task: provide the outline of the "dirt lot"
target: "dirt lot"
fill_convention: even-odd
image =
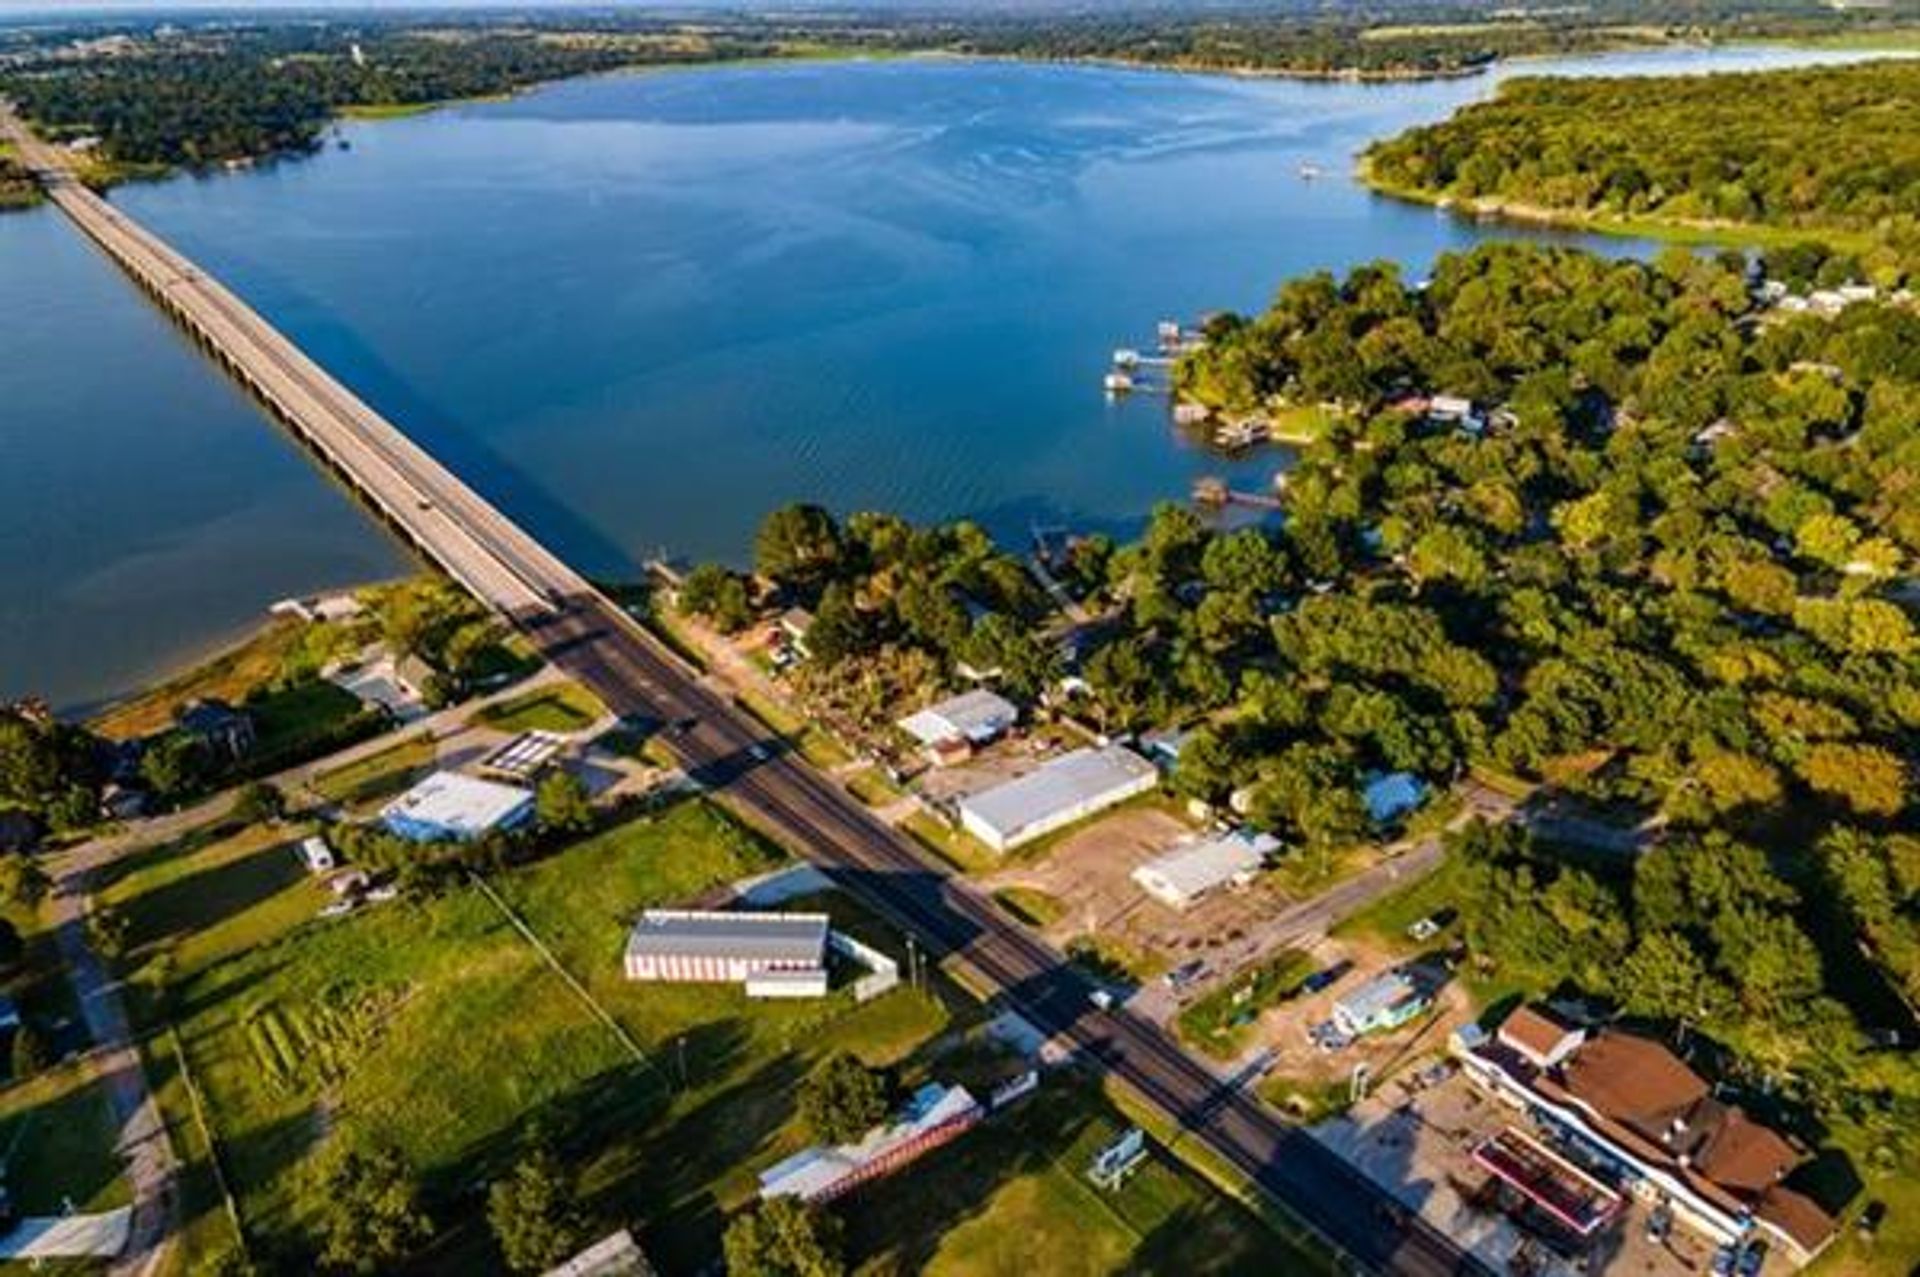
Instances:
[[[1112,812],[1067,835],[1037,861],[1013,864],[981,880],[989,891],[1016,890],[1040,893],[1051,905],[1041,927],[1050,940],[1062,944],[1093,932],[1106,944],[1154,956],[1159,966],[1177,965],[1206,955],[1285,901],[1276,889],[1261,884],[1243,892],[1223,891],[1182,912],[1150,898],[1129,876],[1135,868],[1195,834],[1191,826],[1168,810],[1137,805]]]
[[[1396,964],[1375,946],[1364,942],[1323,940],[1311,949],[1320,970],[1343,969],[1343,974],[1324,990],[1280,1003],[1263,1014],[1248,1051],[1268,1050],[1271,1064],[1261,1090],[1271,1100],[1312,1116],[1321,1105],[1345,1098],[1355,1066],[1364,1064],[1374,1087],[1385,1084],[1443,1046],[1449,1032],[1474,1017],[1469,997],[1436,966],[1420,969],[1420,978],[1434,988],[1434,1010],[1395,1030],[1369,1034],[1334,1052],[1321,1049],[1309,1039],[1311,1027],[1331,1018],[1335,1001]]]
[[[1535,1242],[1505,1215],[1475,1201],[1489,1176],[1470,1160],[1471,1148],[1508,1125],[1526,1130],[1522,1115],[1481,1095],[1462,1075],[1450,1071],[1445,1080],[1431,1085],[1389,1083],[1345,1115],[1314,1127],[1314,1136],[1352,1162],[1402,1202],[1499,1272],[1523,1270],[1513,1265],[1524,1249],[1532,1263],[1531,1271],[1556,1277],[1570,1277],[1580,1269]],[[1597,1238],[1584,1271],[1672,1277],[1703,1271],[1713,1247],[1676,1225],[1666,1242],[1647,1239],[1648,1204],[1629,1198],[1626,1210]],[[1427,1071],[1433,1056],[1405,1075],[1410,1078]]]
[[[928,802],[942,803],[991,788],[1031,772],[1051,757],[1086,743],[1063,728],[1049,725],[1034,725],[1017,731],[985,748],[963,763],[947,767],[928,767],[916,774],[914,787]]]

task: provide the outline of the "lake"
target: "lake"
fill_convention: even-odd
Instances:
[[[1114,69],[932,60],[815,63],[621,75],[562,83],[515,99],[342,128],[347,147],[237,173],[122,188],[112,198],[248,297],[323,363],[585,571],[619,576],[653,554],[742,560],[761,514],[788,499],[976,521],[1012,541],[1040,522],[1123,533],[1207,472],[1263,485],[1285,458],[1272,451],[1230,465],[1176,436],[1159,399],[1108,404],[1098,386],[1113,347],[1148,343],[1156,318],[1260,306],[1285,276],[1388,256],[1417,276],[1437,253],[1502,233],[1363,192],[1347,173],[1366,141],[1448,113],[1512,73],[1699,71],[1784,65],[1851,56],[1784,50],[1684,50],[1520,65],[1480,79],[1385,85],[1258,80]],[[407,558],[50,209],[0,217],[0,272],[9,311],[0,392],[0,696],[38,693],[71,708],[122,693],[245,629],[273,599],[404,572]],[[1602,252],[1646,251],[1633,241],[1592,238]]]

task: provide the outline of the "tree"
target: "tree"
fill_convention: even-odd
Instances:
[[[542,829],[555,832],[584,832],[592,828],[594,820],[591,797],[584,782],[570,771],[554,770],[540,780],[535,791],[535,818]]]
[[[1678,933],[1662,931],[1643,936],[1621,965],[1618,984],[1627,1009],[1664,1020],[1698,1019],[1711,1012],[1717,994],[1710,973],[1692,945]]]
[[[728,1277],[839,1277],[847,1271],[841,1248],[841,1226],[837,1217],[784,1195],[763,1201],[758,1207],[735,1218],[724,1235],[723,1249]]]
[[[10,710],[0,709],[0,798],[36,810],[41,801],[58,786],[60,775],[59,758],[49,734],[42,725]]]
[[[545,1272],[579,1251],[587,1239],[585,1223],[575,1205],[577,1186],[551,1151],[543,1146],[526,1153],[508,1176],[490,1185],[486,1211],[491,1229],[510,1268],[518,1272]]]
[[[1852,810],[1865,815],[1894,816],[1906,805],[1906,767],[1898,756],[1877,746],[1825,742],[1809,747],[1800,764],[1800,775],[1814,791],[1839,799]]]
[[[130,937],[130,925],[125,914],[111,906],[99,905],[87,914],[86,928],[90,946],[101,956],[110,960],[117,960],[125,955]]]
[[[383,1143],[341,1146],[321,1165],[316,1199],[322,1204],[318,1225],[322,1243],[321,1258],[330,1264],[356,1273],[371,1274],[393,1270],[432,1237],[432,1224],[419,1205],[419,1189],[413,1167],[398,1149]]]
[[[266,781],[255,781],[243,787],[236,796],[230,813],[234,820],[250,825],[279,821],[285,813],[285,798],[276,787]]]
[[[151,744],[141,756],[140,771],[143,779],[157,795],[166,800],[177,800],[190,794],[204,783],[207,769],[206,752],[198,741],[182,732],[170,732]]]
[[[857,604],[850,589],[842,582],[833,582],[823,592],[812,625],[807,629],[806,644],[812,660],[824,667],[830,669],[853,657],[868,653],[875,647],[871,626]]]
[[[753,618],[752,603],[746,584],[738,575],[715,563],[703,563],[690,570],[679,590],[679,605],[687,613],[707,619],[723,633],[732,634],[745,627]]]
[[[0,855],[0,905],[31,908],[44,899],[50,887],[50,880],[37,863],[24,854],[15,853]]]
[[[784,585],[816,585],[840,565],[844,544],[839,527],[829,512],[815,504],[795,503],[773,511],[764,520],[755,539],[755,564],[760,574]]]
[[[54,1057],[51,1045],[43,1034],[32,1024],[24,1023],[16,1030],[11,1048],[11,1060],[12,1076],[15,1080],[23,1080],[39,1073],[54,1064]]]
[[[1237,761],[1231,747],[1215,729],[1201,726],[1189,733],[1182,744],[1172,775],[1172,788],[1183,796],[1214,804],[1226,799],[1233,787],[1237,772]]]
[[[884,1118],[888,1108],[886,1085],[881,1075],[847,1052],[832,1054],[801,1083],[798,1096],[798,1113],[816,1138],[828,1144],[855,1143]]]
[[[15,970],[25,956],[25,943],[16,926],[9,920],[0,917],[0,975]]]

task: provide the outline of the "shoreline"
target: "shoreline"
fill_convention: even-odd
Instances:
[[[458,106],[507,102],[554,86],[584,80],[678,72],[706,72],[736,68],[780,67],[813,63],[909,61],[1010,64],[1043,67],[1079,67],[1244,81],[1292,81],[1305,84],[1407,85],[1489,77],[1504,67],[1685,49],[1709,51],[1747,47],[1861,52],[1920,56],[1920,28],[1893,44],[1852,46],[1836,43],[1837,37],[1776,37],[1629,39],[1583,51],[1495,54],[1480,63],[1440,68],[1332,68],[1211,64],[1098,55],[1052,57],[1011,53],[978,53],[945,49],[900,49],[811,46],[788,53],[625,65],[538,80],[496,92],[413,103],[363,103],[334,106],[320,122],[312,145],[304,149],[280,149],[194,165],[96,160],[81,179],[100,192],[129,182],[164,180],[184,175],[207,176],[288,160],[304,159],[326,150],[329,138],[342,124],[367,124],[415,118]],[[1511,220],[1615,235],[1656,237],[1654,232],[1515,214]],[[1423,204],[1437,201],[1366,182],[1374,192]]]
[[[1652,217],[1638,218],[1549,207],[1489,198],[1465,199],[1429,189],[1403,186],[1377,177],[1363,154],[1353,168],[1354,180],[1374,196],[1427,207],[1467,221],[1563,230],[1681,245],[1719,245],[1731,247],[1760,248],[1818,242],[1849,251],[1862,251],[1872,245],[1867,233],[1839,228],[1795,228],[1762,223],[1700,222]]]

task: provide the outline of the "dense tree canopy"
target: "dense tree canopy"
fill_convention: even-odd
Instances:
[[[1433,196],[1492,201],[1542,210],[1703,223],[1733,222],[1870,235],[1910,255],[1920,244],[1920,62],[1896,60],[1851,66],[1735,75],[1598,78],[1530,78],[1508,81],[1494,100],[1468,106],[1444,123],[1414,129],[1372,146],[1366,160],[1371,176],[1390,188]],[[1899,270],[1899,258],[1883,257],[1888,270]]]

